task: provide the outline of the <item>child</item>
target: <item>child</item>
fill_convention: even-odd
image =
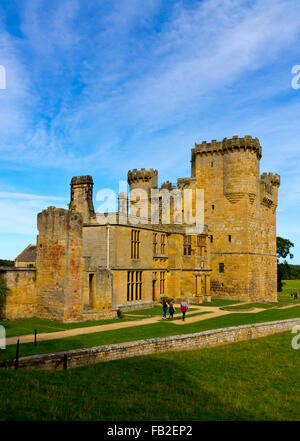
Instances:
[[[172,300],[169,305],[169,319],[173,319],[173,317],[175,310],[174,303]]]

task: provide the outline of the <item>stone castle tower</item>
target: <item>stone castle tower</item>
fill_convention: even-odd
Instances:
[[[260,176],[259,165],[262,154],[262,150],[258,139],[247,136],[240,138],[235,136],[231,139],[225,139],[220,142],[214,140],[210,143],[195,144],[195,148],[191,152],[191,182],[198,188],[204,188],[205,206],[205,222],[209,228],[211,251],[211,266],[212,270],[211,287],[211,294],[225,297],[238,295],[243,300],[277,300],[277,288],[276,277],[277,271],[276,248],[276,213],[278,190],[280,183],[280,176],[266,173]]]
[[[151,190],[157,188],[158,182],[158,171],[153,169],[145,170],[147,169],[143,168],[139,170],[135,169],[129,171],[127,177],[128,182],[131,196],[130,205],[131,212],[133,212],[139,216],[144,217],[151,218],[151,207],[149,203],[150,198],[151,194]],[[144,197],[136,197],[134,193],[135,189],[139,192],[142,189],[145,193]]]

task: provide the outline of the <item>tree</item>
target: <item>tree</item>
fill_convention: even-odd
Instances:
[[[0,266],[14,266],[14,261],[9,260],[5,259],[0,259]]]
[[[290,252],[290,248],[294,247],[294,242],[293,244],[290,240],[279,237],[276,238],[277,250],[277,257],[278,259],[282,258],[284,259],[288,256],[292,259],[293,259],[294,255]]]
[[[294,247],[294,243],[287,239],[279,237],[276,238],[277,250],[277,286],[278,292],[282,292],[282,287],[283,285],[282,280],[286,274],[290,272],[289,264],[286,260],[282,263],[280,263],[280,259],[284,259],[289,256],[290,259],[293,259],[294,256],[290,251],[291,248]]]

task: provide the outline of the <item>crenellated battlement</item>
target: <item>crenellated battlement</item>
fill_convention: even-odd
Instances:
[[[192,184],[196,183],[196,178],[194,177],[186,177],[182,178],[178,178],[177,181],[177,188],[181,189],[190,188]]]
[[[157,187],[158,177],[158,171],[153,169],[153,168],[149,169],[141,168],[142,169],[137,169],[129,170],[128,173],[128,181],[129,185],[133,184],[142,183],[150,183],[152,187]]]
[[[258,159],[261,159],[262,153],[262,149],[258,138],[253,138],[247,134],[245,137],[239,138],[238,136],[234,136],[230,139],[225,138],[221,141],[212,140],[209,144],[205,141],[200,144],[195,143],[195,147],[192,151],[192,159],[195,154],[206,155],[223,154],[238,151],[252,151],[256,153]]]
[[[277,174],[274,175],[273,173],[263,173],[260,178],[261,182],[265,184],[266,186],[270,186],[271,185],[278,188],[280,185],[280,176]]]
[[[67,228],[78,229],[76,230],[81,231],[83,224],[83,218],[81,213],[74,210],[69,210],[62,208],[57,208],[53,206],[49,206],[49,207],[41,212],[37,216],[37,225],[39,232],[40,236],[44,233],[48,235],[51,231],[51,241],[56,236],[63,235]],[[41,250],[37,249],[38,253]]]
[[[261,194],[261,202],[264,206],[271,207],[277,206],[277,192],[278,188],[280,185],[280,177],[278,174],[268,173],[263,173],[260,178]]]
[[[74,185],[91,184],[93,184],[93,179],[91,175],[85,175],[81,176],[76,176],[72,178],[71,182],[71,186]]]
[[[170,191],[174,188],[176,188],[176,186],[175,186],[169,181],[165,181],[163,184],[162,182],[161,189],[166,189]]]

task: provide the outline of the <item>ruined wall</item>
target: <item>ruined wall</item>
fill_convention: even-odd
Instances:
[[[9,290],[5,298],[1,301],[0,310],[0,317],[12,320],[20,318],[35,317],[37,310],[36,276],[36,270],[27,268],[4,267],[0,269],[0,279]]]
[[[82,320],[93,320],[110,319],[116,317],[116,311],[113,310],[114,303],[113,302],[113,273],[109,270],[101,268],[95,268],[87,267],[83,274],[83,305]]]
[[[82,260],[82,228],[83,222],[82,215],[75,211],[52,207],[38,214],[38,226],[39,234],[37,244],[37,291],[39,303],[38,304],[38,316],[44,318],[57,320],[72,321],[80,320],[82,309],[82,273],[83,269]]]

